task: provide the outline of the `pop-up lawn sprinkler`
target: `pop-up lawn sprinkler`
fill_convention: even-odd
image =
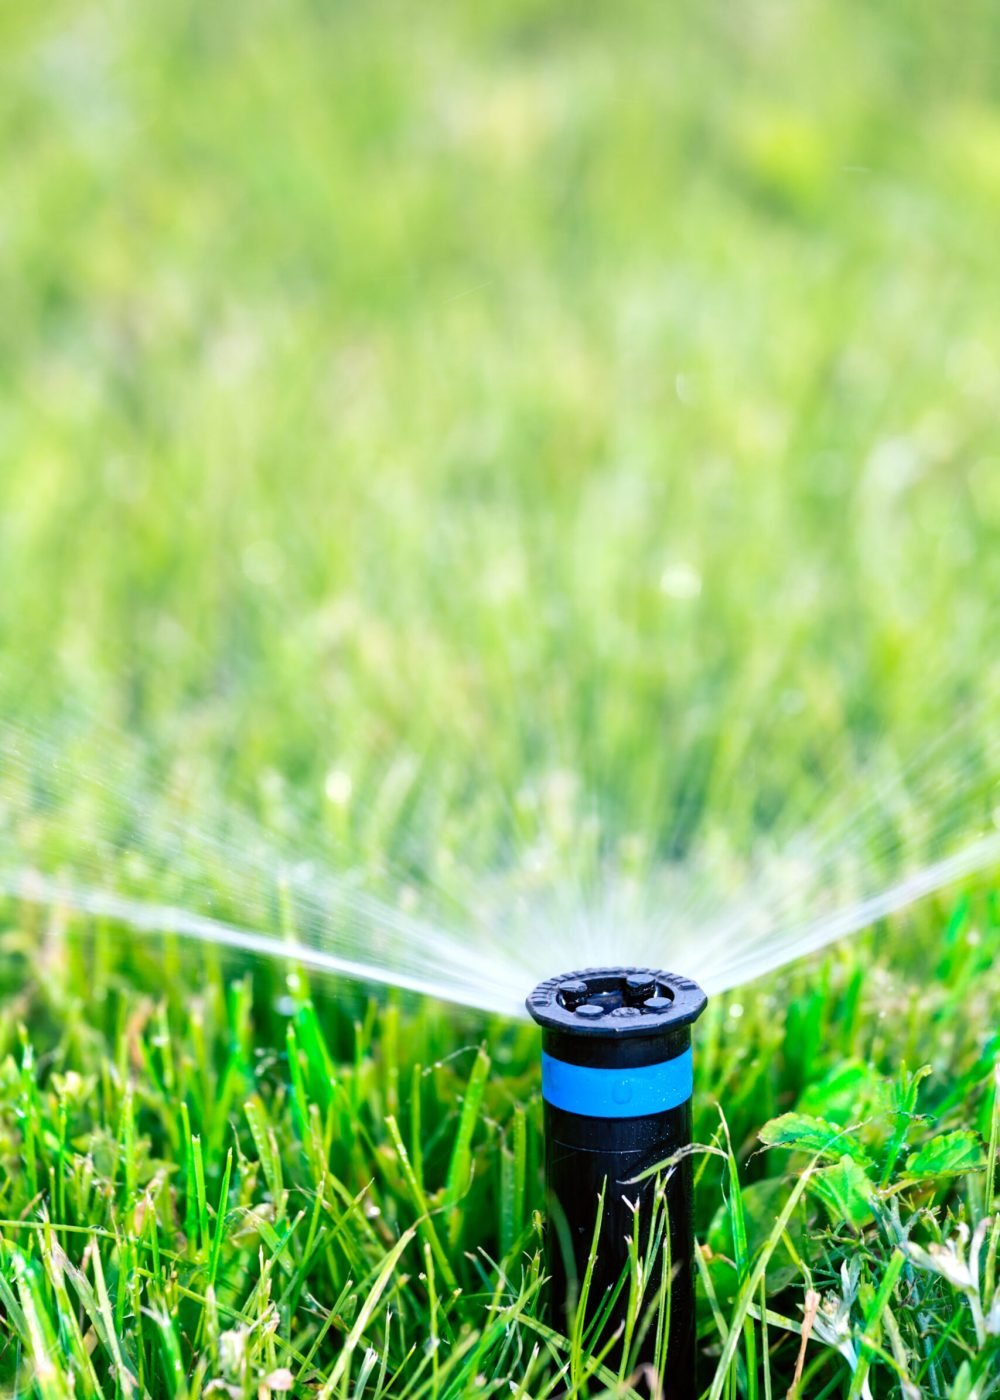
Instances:
[[[635,1177],[673,1156],[691,1141],[692,1052],[690,1027],[705,1008],[707,997],[693,981],[668,973],[644,969],[617,968],[580,971],[544,981],[527,997],[527,1011],[543,1027],[542,1088],[545,1107],[546,1167],[549,1218],[547,1249],[555,1325],[565,1332],[587,1268],[601,1192],[604,1204],[586,1310],[587,1319],[597,1316],[626,1268],[638,1210],[640,1258],[647,1247],[658,1181],[665,1190],[671,1266],[668,1344],[663,1378],[669,1400],[687,1400],[695,1395],[695,1324],[691,1158],[687,1156],[659,1176]],[[625,1326],[630,1284],[626,1280],[603,1329],[604,1342]],[[663,1242],[645,1289],[642,1313],[662,1290]],[[656,1346],[655,1317],[638,1354],[641,1361],[653,1362]]]

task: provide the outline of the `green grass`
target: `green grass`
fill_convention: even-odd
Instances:
[[[122,794],[182,793],[184,820],[242,842],[244,810],[268,843],[362,873],[408,902],[475,887],[481,876],[588,889],[604,875],[710,853],[731,888],[757,844],[792,833],[830,796],[862,797],[958,722],[928,780],[856,832],[837,872],[852,889],[882,877],[900,840],[914,860],[983,825],[996,807],[996,600],[1000,586],[1000,278],[995,251],[1000,139],[996,6],[973,0],[958,15],[914,0],[571,7],[551,0],[346,5],[305,0],[169,0],[156,6],[11,0],[0,14],[0,717],[39,733],[56,759],[23,778],[0,741],[0,876],[25,866],[243,918],[224,847],[186,865],[153,841]],[[128,939],[127,930],[13,901],[1,907],[0,1370],[10,1394],[252,1394],[289,1385],[344,1397],[596,1393],[620,1383],[544,1324],[537,1044],[533,1030],[317,980],[314,1010],[301,974]],[[997,1389],[996,1208],[997,904],[988,877],[783,977],[715,1002],[698,1034],[698,1138],[730,1155],[699,1158],[700,1327],[706,1384],[720,1400],[787,1394],[814,1292],[823,1300],[804,1350],[797,1395],[987,1397]],[[257,918],[282,931],[282,892],[269,886]],[[969,1251],[979,1241],[975,1280],[939,1250]]]
[[[48,1395],[138,1393],[199,1395],[222,1385],[243,1396],[291,1387],[334,1395],[619,1394],[629,1371],[603,1372],[582,1339],[562,1340],[545,1324],[536,1033],[501,1021],[486,1027],[434,1007],[390,998],[367,1006],[350,987],[318,986],[315,1003],[299,971],[262,967],[253,981],[222,964],[126,948],[112,929],[83,928],[12,906],[5,911],[8,992],[0,1025],[0,1275],[3,1383]],[[744,1001],[714,1003],[701,1027],[696,1135],[724,1152],[699,1159],[700,1345],[714,1396],[784,1394],[795,1371],[803,1304],[812,1289],[824,1300],[806,1347],[799,1395],[880,1394],[991,1395],[1000,1379],[994,1170],[986,1171],[986,1142],[997,1152],[999,1034],[990,1033],[999,977],[977,931],[995,933],[995,903],[963,901],[945,936],[932,918],[902,929],[934,974],[917,980],[885,957],[863,978],[873,938]],[[979,1242],[980,1269],[973,1282],[940,1265],[942,1243],[967,1258],[969,1230]]]

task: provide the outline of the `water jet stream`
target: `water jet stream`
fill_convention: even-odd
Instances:
[[[448,877],[372,867],[372,860],[336,858],[305,831],[279,836],[232,804],[193,804],[189,789],[163,778],[163,755],[155,767],[138,746],[101,740],[99,765],[76,761],[74,745],[24,726],[0,725],[0,891],[8,897],[110,920],[143,935],[170,934],[258,956],[290,959],[318,971],[404,989],[492,1012],[521,1015],[525,989],[572,966],[615,963],[678,968],[714,994],[744,983],[904,909],[936,891],[1000,863],[1000,832],[989,818],[993,786],[1000,773],[1000,744],[979,712],[923,749],[914,762],[879,778],[848,774],[836,799],[816,806],[812,822],[741,850],[726,842],[722,828],[711,828],[681,861],[651,858],[632,868],[612,858],[584,869],[569,855],[521,848],[500,871],[453,868]]]

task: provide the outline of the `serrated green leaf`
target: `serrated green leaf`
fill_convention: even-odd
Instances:
[[[826,1121],[835,1122],[841,1126],[857,1121],[863,1115],[865,1106],[874,1099],[881,1085],[880,1077],[869,1063],[861,1059],[837,1063],[828,1074],[809,1085],[800,1096],[798,1107],[800,1113],[820,1116]]]
[[[871,1158],[862,1146],[845,1130],[820,1118],[798,1113],[788,1113],[769,1121],[760,1131],[760,1139],[765,1145],[781,1147],[814,1155],[819,1154],[838,1160],[845,1154],[863,1166],[871,1164]]]
[[[873,1214],[871,1204],[874,1191],[873,1184],[858,1162],[845,1153],[835,1165],[820,1170],[813,1177],[812,1188],[823,1202],[834,1225],[844,1221],[859,1231],[871,1222]]]
[[[977,1133],[961,1130],[954,1132],[935,1136],[907,1158],[904,1174],[907,1178],[924,1179],[956,1176],[983,1169],[985,1165],[985,1156],[982,1141]]]

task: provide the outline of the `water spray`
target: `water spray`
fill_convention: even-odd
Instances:
[[[668,1395],[674,1400],[691,1400],[695,1395],[695,1325],[692,1157],[684,1155],[658,1173],[651,1171],[690,1144],[693,1082],[691,1028],[708,1001],[698,984],[673,974],[641,968],[587,969],[541,982],[526,1000],[527,1010],[542,1029],[542,1087],[545,1120],[548,1214],[547,1255],[554,1325],[567,1332],[586,1277],[596,1228],[597,1247],[584,1309],[585,1325],[599,1325],[599,1345],[609,1344],[608,1361],[617,1365],[626,1340],[647,1328],[638,1346],[638,1362],[653,1364],[659,1350]],[[649,1269],[638,1317],[628,1321],[630,1279],[615,1293],[632,1257],[644,1258]],[[669,1310],[661,1304],[669,1282]],[[630,1239],[639,1250],[630,1256]]]

